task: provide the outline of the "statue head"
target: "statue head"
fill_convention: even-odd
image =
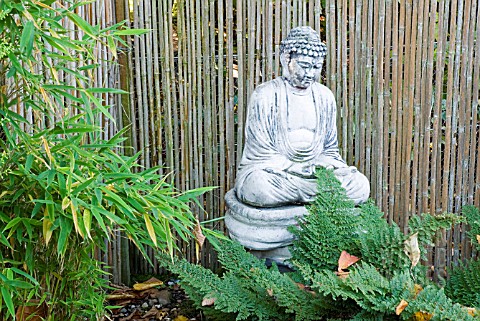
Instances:
[[[308,88],[311,84],[319,79],[325,55],[327,51],[326,47],[321,41],[317,32],[310,27],[306,26],[293,28],[285,39],[281,42],[280,53],[280,58],[282,66],[283,75],[293,87],[304,89]]]

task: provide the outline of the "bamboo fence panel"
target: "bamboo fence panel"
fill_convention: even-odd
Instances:
[[[194,209],[201,220],[217,219],[225,213],[224,193],[233,187],[244,141],[243,133],[248,99],[256,85],[280,75],[279,47],[281,41],[292,27],[305,24],[315,27],[329,47],[324,80],[337,97],[338,113],[339,147],[344,158],[367,175],[371,181],[372,197],[385,213],[387,220],[398,223],[406,233],[409,218],[422,212],[437,214],[447,211],[459,213],[464,204],[480,205],[479,189],[480,165],[477,160],[480,149],[478,100],[480,75],[479,10],[477,1],[433,0],[380,1],[322,0],[211,0],[207,2],[188,0],[125,0],[124,5],[129,10],[132,26],[153,28],[151,35],[132,38],[132,50],[128,51],[126,60],[133,67],[123,71],[123,86],[127,85],[134,97],[123,110],[123,120],[132,123],[131,143],[135,150],[147,149],[141,163],[147,166],[162,164],[180,190],[212,185],[220,187],[200,199],[204,207]],[[430,263],[435,266],[435,275],[444,275],[445,267],[472,254],[463,226],[440,233],[435,245],[429,255]],[[184,254],[192,260],[215,268],[217,263],[211,249],[206,247],[198,259],[189,245],[181,244]],[[132,254],[132,271],[139,272],[149,271],[138,254]],[[214,220],[207,225],[224,231],[223,222]]]
[[[131,47],[123,49],[117,61],[121,64],[113,67],[105,62],[113,57],[100,47],[97,56],[102,59],[102,69],[92,76],[97,86],[119,87],[129,92],[130,96],[103,95],[105,104],[114,105],[112,112],[117,124],[104,120],[105,136],[109,137],[124,126],[130,126],[127,152],[143,151],[139,163],[146,167],[161,165],[161,173],[167,175],[180,191],[206,186],[219,187],[198,199],[202,207],[194,208],[195,215],[209,227],[225,231],[221,218],[225,211],[224,194],[233,187],[244,143],[244,129],[248,100],[256,86],[281,74],[279,54],[281,41],[294,26],[305,25],[314,26],[329,49],[322,80],[336,95],[338,109],[337,122],[340,152],[349,164],[355,165],[370,179],[373,198],[391,222],[396,222],[406,233],[409,218],[422,212],[438,214],[448,211],[460,214],[465,203],[480,206],[480,23],[480,6],[477,0],[365,0],[361,1],[347,0],[102,0],[86,5],[79,14],[103,28],[126,19],[132,27],[152,29],[149,34],[126,38]],[[115,241],[107,245],[108,251],[99,255],[112,269],[114,282],[127,282],[130,273],[160,273],[157,262],[150,266],[117,231]],[[429,255],[429,263],[434,266],[434,276],[445,276],[445,267],[473,254],[463,225],[440,233]],[[193,247],[178,241],[179,248],[187,258],[213,268],[217,267],[215,254],[208,245],[197,258]],[[45,122],[18,105],[15,109],[31,121]]]

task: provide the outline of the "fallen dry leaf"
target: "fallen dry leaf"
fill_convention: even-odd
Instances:
[[[213,297],[209,298],[205,297],[202,301],[202,306],[212,306],[216,300],[217,299]]]
[[[133,303],[131,302],[135,301],[131,299],[128,299],[124,300],[120,300],[114,301],[114,305],[118,307],[119,308],[112,309],[113,312],[117,313],[121,308]]]
[[[480,244],[480,235],[476,235],[477,242]]]
[[[403,243],[405,244],[405,248],[404,250],[410,259],[412,263],[412,267],[415,267],[418,263],[420,259],[420,251],[418,243],[418,232],[413,234]]]
[[[414,313],[414,320],[417,321],[429,321],[433,316],[434,315],[426,312],[420,311]]]
[[[467,308],[468,313],[472,316],[475,316],[477,314],[477,310],[474,308],[469,308],[471,307]]]
[[[169,291],[165,289],[161,290],[160,290],[156,288],[152,288],[141,292],[138,294],[143,298],[148,297],[152,299],[156,299],[163,298],[166,300],[169,300],[170,295]]]
[[[160,312],[157,308],[153,307],[143,315],[142,318],[152,317],[156,317],[158,313],[159,312]]]
[[[17,308],[15,317],[17,321],[23,321],[27,320],[32,321],[39,321],[44,320],[45,317],[46,319],[46,308],[45,304],[39,305],[39,300],[33,300],[29,303],[33,305],[20,306]]]
[[[345,251],[342,251],[338,261],[338,272],[343,272],[344,269],[346,269],[358,261],[359,261],[359,258],[353,255],[351,255]]]
[[[133,285],[133,289],[137,291],[142,291],[150,289],[158,286],[163,285],[163,282],[155,278],[150,278],[150,279],[142,283],[138,283]]]
[[[400,315],[408,305],[408,302],[402,299],[398,306],[397,306],[395,311],[396,315]]]
[[[267,292],[270,297],[273,297],[273,290],[271,289],[267,289]]]
[[[154,307],[152,307],[147,313],[142,316],[143,319],[148,320],[151,318],[154,318],[160,320],[166,315],[166,313],[165,311],[161,311]]]
[[[106,296],[107,301],[108,300],[113,300],[115,301],[120,300],[133,299],[137,298],[137,296],[129,293],[119,293],[117,294],[113,293]]]
[[[414,284],[415,297],[416,299],[416,297],[423,289],[423,287],[422,286],[418,284]]]
[[[188,321],[188,318],[182,315],[177,316],[174,320],[175,321]]]

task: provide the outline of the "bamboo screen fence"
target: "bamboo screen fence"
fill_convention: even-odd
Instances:
[[[463,204],[480,205],[480,135],[479,87],[480,83],[480,16],[478,0],[247,0],[98,0],[89,6],[84,16],[104,26],[127,18],[133,27],[152,29],[149,34],[131,38],[131,48],[125,48],[119,69],[106,69],[95,78],[98,84],[126,89],[131,95],[115,102],[118,127],[131,125],[129,144],[136,150],[144,150],[140,163],[147,167],[159,164],[181,190],[205,186],[219,186],[216,190],[201,197],[205,210],[196,210],[201,221],[220,218],[225,212],[224,195],[233,185],[244,142],[243,129],[248,98],[256,85],[280,75],[279,54],[280,41],[293,26],[310,25],[318,31],[329,49],[324,80],[336,96],[338,107],[339,146],[347,162],[356,166],[370,178],[373,198],[391,222],[397,222],[404,230],[410,216],[425,212],[437,214],[447,211],[460,213]],[[462,225],[441,234],[434,249],[430,253],[430,261],[439,274],[452,262],[473,255]],[[117,238],[103,258],[113,267],[114,281],[128,279],[129,273],[153,273],[158,271],[156,266],[150,267],[133,251],[128,251],[122,238]],[[215,254],[207,247],[202,254],[201,263],[216,267]],[[223,222],[217,219],[208,226],[224,230]],[[194,260],[194,250],[184,246],[185,255]],[[112,124],[106,124],[107,136],[114,131]]]
[[[154,29],[151,34],[134,39],[134,49],[129,54],[130,121],[135,149],[145,149],[143,165],[165,164],[165,173],[173,171],[176,186],[182,190],[209,185],[219,186],[218,190],[204,196],[205,212],[199,211],[201,221],[223,216],[225,205],[222,197],[233,185],[243,146],[243,128],[248,98],[256,85],[279,75],[279,43],[293,26],[310,25],[320,32],[329,49],[326,71],[326,83],[336,95],[338,106],[339,145],[347,162],[355,165],[370,178],[373,197],[389,219],[405,229],[410,216],[423,212],[441,213],[446,211],[460,213],[463,204],[480,204],[479,124],[480,118],[478,103],[480,74],[479,8],[477,0],[404,0],[400,1],[366,0],[362,1],[346,0],[274,0],[146,1],[131,0],[125,6],[134,27]],[[453,261],[473,255],[461,227],[442,234],[430,258],[440,272]],[[201,263],[212,265],[215,259],[207,249]],[[213,226],[224,229],[220,221]]]

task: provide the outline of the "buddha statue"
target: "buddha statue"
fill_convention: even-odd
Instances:
[[[348,166],[339,153],[337,139],[336,116],[336,105],[333,93],[329,89],[318,82],[326,53],[326,47],[321,41],[318,34],[311,27],[298,27],[291,30],[286,39],[282,41],[280,49],[282,70],[282,76],[258,86],[251,95],[249,103],[245,129],[245,144],[241,161],[238,169],[235,188],[226,194],[226,201],[229,208],[225,220],[231,237],[253,250],[272,250],[283,247],[291,243],[293,236],[286,230],[287,226],[295,224],[297,219],[306,214],[305,204],[313,201],[317,192],[316,167],[331,168],[344,187],[348,196],[358,205],[368,199],[370,191],[368,179],[353,166]]]

